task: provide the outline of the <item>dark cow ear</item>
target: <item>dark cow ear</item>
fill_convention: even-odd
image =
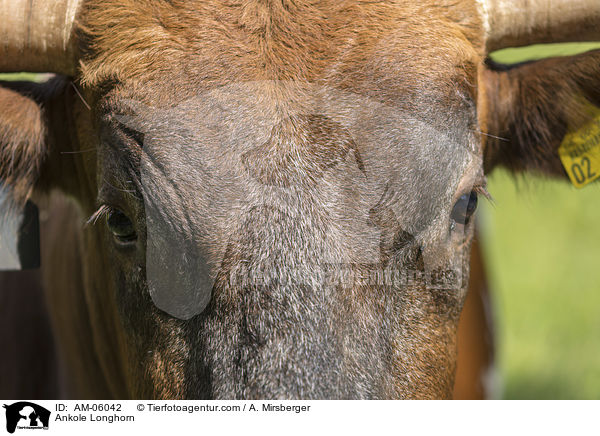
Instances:
[[[0,82],[0,270],[15,270],[39,267],[39,230],[37,207],[28,200],[31,195],[40,174],[42,164],[46,155],[45,145],[46,129],[40,101],[36,101],[35,95],[24,92],[19,92],[15,89],[26,89],[25,85],[14,83],[7,85]],[[34,89],[33,85],[28,89]]]
[[[490,64],[480,75],[479,120],[484,142],[484,158],[486,173],[499,165],[516,172],[529,171],[571,179],[576,186],[581,187],[600,176],[600,49],[575,56],[549,59],[507,67]]]

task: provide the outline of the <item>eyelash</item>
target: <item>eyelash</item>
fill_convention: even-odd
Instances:
[[[478,185],[473,187],[473,191],[477,194],[482,196],[491,203],[494,203],[494,200],[490,193],[487,190],[486,186],[484,185]]]
[[[86,222],[86,225],[96,225],[99,219],[106,218],[109,214],[114,212],[116,209],[111,206],[105,204],[101,206],[90,216]]]

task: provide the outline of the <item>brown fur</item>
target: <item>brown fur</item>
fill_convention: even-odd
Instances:
[[[480,23],[475,6],[469,1],[446,1],[422,4],[362,1],[281,1],[259,0],[243,2],[229,0],[222,2],[156,2],[90,2],[81,13],[79,21],[83,54],[81,68],[83,84],[95,86],[109,80],[147,82],[166,75],[179,77],[178,86],[193,79],[195,85],[210,88],[233,81],[274,80],[318,81],[333,73],[331,65],[348,68],[355,66],[380,44],[382,37],[401,29],[404,50],[426,50],[435,46],[438,38],[447,39],[448,34],[462,35],[481,55],[482,45],[478,32]],[[443,74],[442,65],[424,57],[429,70]],[[451,50],[446,53],[454,58],[455,53]],[[426,18],[429,26],[421,26]],[[369,75],[370,71],[362,71],[363,76]],[[410,41],[420,41],[414,46]]]
[[[2,184],[10,187],[14,199],[21,203],[30,196],[39,176],[41,166],[47,154],[45,143],[46,128],[42,110],[38,104],[29,96],[2,87],[0,82],[0,106],[2,110],[2,116],[0,116],[0,173]]]

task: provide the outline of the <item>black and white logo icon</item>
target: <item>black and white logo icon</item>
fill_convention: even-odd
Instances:
[[[9,433],[14,433],[16,429],[48,429],[50,416],[51,412],[45,408],[34,403],[22,401],[24,402],[17,402],[10,405],[4,405],[6,416],[6,428]]]

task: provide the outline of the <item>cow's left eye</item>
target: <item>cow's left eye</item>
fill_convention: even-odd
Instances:
[[[469,194],[465,194],[460,197],[454,206],[451,214],[451,218],[456,222],[464,225],[468,224],[477,207],[478,199],[477,193],[475,191],[471,191]]]
[[[124,213],[119,210],[112,210],[107,215],[107,223],[108,227],[117,241],[122,244],[130,244],[137,239],[135,228],[132,222]]]

